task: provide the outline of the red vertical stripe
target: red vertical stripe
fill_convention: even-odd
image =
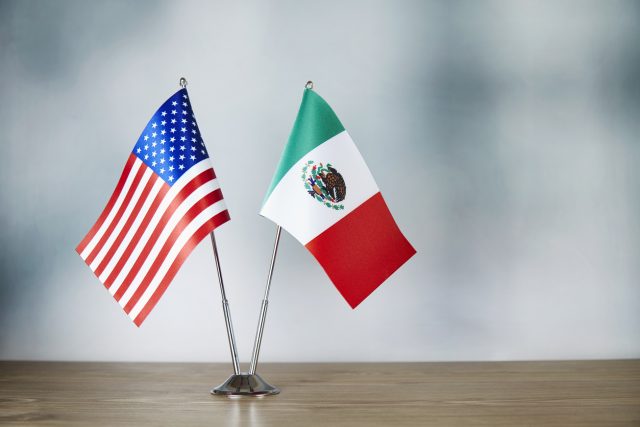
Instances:
[[[214,179],[215,175],[212,168],[204,171],[191,180],[175,197],[170,203],[167,208],[163,213],[157,225],[151,234],[140,254],[131,268],[128,273],[122,284],[114,295],[117,301],[121,299],[133,280],[136,276],[166,225],[169,221],[173,214],[187,197],[198,188],[205,183]]]
[[[356,307],[401,266],[417,252],[415,250],[400,231],[380,193],[377,193],[353,211],[305,245],[309,251],[314,255],[336,287],[352,308]]]
[[[127,314],[131,311],[148,287],[166,258],[169,252],[183,231],[199,214],[210,206],[222,200],[222,193],[219,188],[203,197],[190,208],[178,222],[169,235],[166,241],[154,259],[152,264],[144,278],[137,287],[135,291],[125,306],[124,309]]]
[[[140,239],[158,208],[170,188],[168,184],[164,183],[151,205],[148,211],[125,250],[112,271],[104,282],[105,286],[109,289],[120,273]]]
[[[154,173],[153,173],[141,193],[139,198],[131,212],[126,222],[115,240],[109,248],[105,256],[95,271],[95,276],[100,276],[110,261],[117,250],[120,246],[126,235],[129,231],[133,223],[137,217],[142,207],[147,200],[150,192],[156,182],[160,178]]]
[[[125,211],[129,205],[132,197],[138,187],[144,173],[147,167],[144,163],[142,163],[135,176],[129,189],[126,194],[120,207],[105,232],[89,255],[85,261],[89,266],[101,250],[113,232],[113,231],[122,217]]]
[[[201,226],[186,243],[181,250],[148,302],[134,320],[134,323],[139,327],[157,303],[160,298],[164,293],[186,259],[192,251],[202,239],[216,228],[230,219],[227,209],[212,218]]]
[[[124,167],[123,171],[114,191],[111,196],[107,204],[98,219],[89,232],[79,244],[76,249],[77,253],[81,254],[103,224],[109,213],[112,209],[124,186],[133,165],[137,157],[132,153],[131,153]]]

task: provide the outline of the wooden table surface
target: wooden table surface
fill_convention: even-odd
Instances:
[[[640,426],[640,360],[620,361],[502,362],[456,363],[261,364],[258,373],[283,391],[278,396],[236,399],[209,395],[209,389],[226,379],[230,372],[229,364],[5,362],[0,362],[0,424],[5,425],[115,426],[120,425],[224,426],[245,425],[268,426],[312,426],[316,425],[381,426],[415,425],[424,426],[476,425],[497,426]]]

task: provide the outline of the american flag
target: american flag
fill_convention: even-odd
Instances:
[[[76,250],[137,326],[141,325],[167,288],[184,261],[199,242],[217,227],[230,219],[216,176],[196,122],[185,87],[170,97],[155,113],[144,129],[126,163],[116,188],[99,218],[78,246]]]

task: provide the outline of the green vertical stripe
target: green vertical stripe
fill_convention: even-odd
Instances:
[[[344,128],[336,115],[326,101],[312,90],[305,88],[300,108],[288,141],[286,145],[277,168],[265,197],[265,202],[286,173],[306,154],[327,140],[342,132]]]

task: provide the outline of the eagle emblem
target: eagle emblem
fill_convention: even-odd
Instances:
[[[339,203],[346,198],[346,185],[343,177],[332,164],[317,163],[312,160],[308,160],[302,167],[302,174],[301,178],[304,183],[304,187],[310,196],[327,207],[336,210],[340,210],[344,209],[344,205]]]

